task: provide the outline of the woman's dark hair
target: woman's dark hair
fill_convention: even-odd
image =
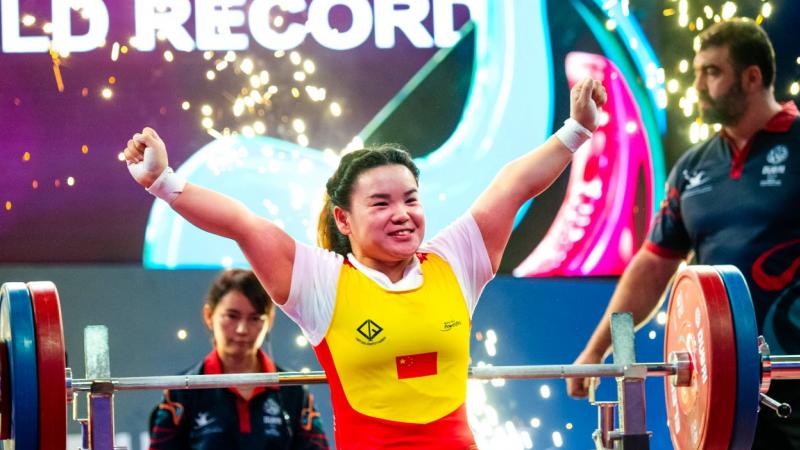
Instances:
[[[342,255],[347,255],[352,249],[348,237],[339,232],[334,219],[333,210],[336,206],[349,211],[353,185],[359,175],[370,169],[383,166],[396,164],[404,166],[409,169],[418,183],[419,177],[419,170],[406,150],[395,144],[385,144],[378,147],[368,148],[354,151],[345,155],[341,160],[337,169],[326,184],[326,192],[323,207],[318,220],[318,245]]]
[[[240,291],[249,301],[258,314],[268,314],[272,312],[273,304],[270,298],[253,272],[249,270],[237,269],[229,269],[221,272],[213,282],[209,289],[206,299],[206,304],[214,311],[222,298],[231,291]]]
[[[775,53],[769,37],[763,29],[752,20],[745,18],[733,18],[715,24],[704,31],[698,36],[700,50],[715,47],[728,47],[731,61],[738,75],[748,67],[754,65],[758,66],[762,75],[764,88],[769,88],[775,83],[776,69]]]

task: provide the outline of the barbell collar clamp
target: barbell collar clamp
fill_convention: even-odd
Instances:
[[[71,368],[67,367],[65,370],[65,381],[66,385],[67,403],[72,402],[74,398],[74,392],[72,372]]]
[[[688,352],[671,352],[668,357],[668,364],[673,365],[676,369],[675,374],[668,376],[672,385],[678,387],[686,387],[691,385],[693,366],[690,353]]]
[[[772,378],[771,367],[770,348],[763,335],[758,335],[758,349],[761,356],[761,375],[760,388],[759,386],[760,393],[767,393],[770,387]]]

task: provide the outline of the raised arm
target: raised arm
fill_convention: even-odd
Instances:
[[[601,362],[611,346],[610,317],[612,312],[629,312],[633,314],[634,323],[638,325],[646,322],[653,314],[659,305],[659,301],[668,283],[682,260],[677,258],[665,258],[642,247],[635,255],[621,277],[607,308],[586,347],[576,360],[575,364],[596,364]],[[588,393],[588,380],[583,378],[575,378],[567,380],[567,388],[569,395],[576,397],[585,397]]]
[[[194,225],[208,232],[235,240],[265,288],[276,303],[283,304],[289,293],[295,248],[294,240],[277,226],[254,213],[239,201],[216,192],[182,181],[168,166],[168,158],[165,145],[154,129],[146,128],[140,133],[136,133],[128,143],[124,152],[130,173],[137,182],[158,197],[167,201],[174,210]]]
[[[598,109],[606,102],[606,93],[600,82],[589,79],[585,79],[573,87],[570,96],[572,120],[542,145],[504,166],[492,182],[471,207],[470,211],[481,231],[491,262],[493,270],[497,271],[512,230],[514,219],[519,209],[527,200],[538,195],[554,182],[571,160],[572,155],[581,142],[586,139],[596,127],[598,116]]]

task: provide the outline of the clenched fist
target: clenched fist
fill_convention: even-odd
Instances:
[[[168,167],[168,158],[166,148],[164,143],[153,128],[146,127],[139,133],[134,134],[132,138],[127,142],[127,146],[124,150],[124,154],[128,169],[133,178],[141,185],[148,189],[158,177]]]

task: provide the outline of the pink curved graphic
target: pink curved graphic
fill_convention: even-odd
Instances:
[[[649,145],[640,110],[626,81],[616,66],[608,59],[600,55],[573,52],[567,55],[566,62],[567,79],[571,86],[588,76],[601,80],[608,93],[608,101],[602,121],[591,140],[578,150],[573,158],[569,182],[565,198],[554,221],[544,238],[534,250],[514,271],[515,276],[530,277],[560,276],[617,275],[621,273],[645,237],[651,220],[653,189],[653,171]]]

